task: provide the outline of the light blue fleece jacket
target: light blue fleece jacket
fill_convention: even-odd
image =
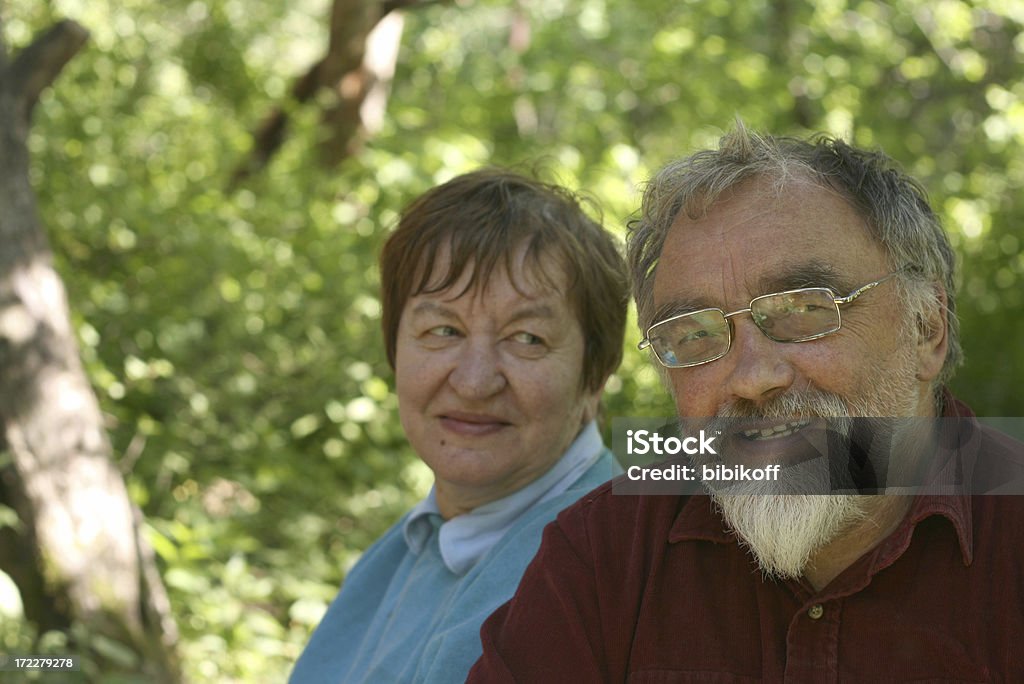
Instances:
[[[538,549],[543,528],[560,511],[586,493],[622,471],[604,446],[594,422],[585,427],[561,459],[543,476],[515,493],[445,522],[439,514],[433,491],[365,552],[349,575],[292,671],[291,684],[349,682],[462,682],[481,652],[479,628],[485,618],[513,595],[523,572]]]

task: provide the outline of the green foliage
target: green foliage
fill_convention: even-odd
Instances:
[[[239,0],[11,1],[4,6],[4,37],[15,48],[56,18],[73,17],[92,30],[92,40],[40,102],[30,143],[41,214],[67,287],[85,360],[109,421],[111,438],[134,499],[143,507],[182,634],[186,670],[196,681],[281,681],[357,555],[429,487],[430,476],[404,443],[379,332],[376,254],[403,203],[437,182],[485,163],[540,166],[553,178],[598,200],[606,223],[620,234],[638,202],[637,186],[661,163],[714,141],[738,114],[751,126],[792,133],[824,130],[885,148],[928,186],[964,262],[959,306],[968,358],[954,388],[985,415],[1021,415],[1019,364],[1013,363],[1023,326],[1021,224],[1024,219],[1024,86],[1020,81],[1024,17],[1014,3],[915,0],[748,3],[560,0],[514,5],[494,0],[435,6],[409,13],[385,127],[356,158],[329,172],[317,164],[318,116],[311,108],[294,110],[289,139],[267,170],[234,194],[226,191],[228,178],[251,144],[248,132],[317,56],[326,41],[327,2],[244,3]],[[605,415],[667,415],[670,406],[649,359],[635,350],[638,333],[629,328],[625,362],[607,387]],[[0,627],[4,648],[23,652],[25,641],[5,621]]]

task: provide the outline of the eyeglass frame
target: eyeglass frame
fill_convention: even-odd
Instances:
[[[710,311],[720,311],[728,325],[729,335],[728,345],[722,353],[709,359],[695,362],[671,365],[666,363],[657,352],[652,349],[655,357],[661,365],[667,368],[689,368],[710,363],[726,356],[731,349],[735,334],[731,317],[744,313],[752,313],[753,304],[761,299],[809,291],[822,291],[829,294],[836,308],[837,322],[834,329],[825,332],[790,340],[781,340],[773,337],[754,321],[759,331],[773,341],[783,343],[796,343],[816,340],[837,333],[842,327],[841,307],[850,304],[863,294],[892,278],[905,272],[915,270],[914,266],[904,266],[876,280],[856,288],[846,296],[838,296],[829,287],[813,287],[799,288],[761,295],[752,299],[746,308],[729,313],[718,307],[710,307],[675,315],[657,322],[648,327],[645,336],[637,345],[638,351],[651,347],[650,332],[656,327],[676,320]]]

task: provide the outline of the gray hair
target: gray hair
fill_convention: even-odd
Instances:
[[[838,139],[824,136],[807,139],[767,136],[748,131],[739,120],[734,131],[721,138],[718,150],[704,150],[667,165],[646,185],[639,217],[630,222],[627,240],[627,255],[640,327],[645,331],[653,322],[653,285],[655,273],[667,233],[682,210],[693,220],[705,215],[723,192],[748,179],[758,177],[773,180],[777,192],[783,192],[789,180],[807,180],[838,193],[863,217],[871,234],[885,250],[892,270],[903,269],[896,288],[920,335],[927,332],[928,313],[940,306],[944,292],[947,323],[948,349],[938,383],[948,381],[962,360],[954,296],[955,254],[921,184],[894,166],[894,162],[882,152],[858,149]]]

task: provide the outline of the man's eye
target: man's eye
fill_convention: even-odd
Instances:
[[[691,332],[683,336],[679,341],[683,343],[703,339],[712,335],[707,329],[702,329],[695,331]]]
[[[543,344],[543,339],[536,335],[526,332],[519,332],[512,336],[512,339],[517,342],[529,345],[538,345]]]

